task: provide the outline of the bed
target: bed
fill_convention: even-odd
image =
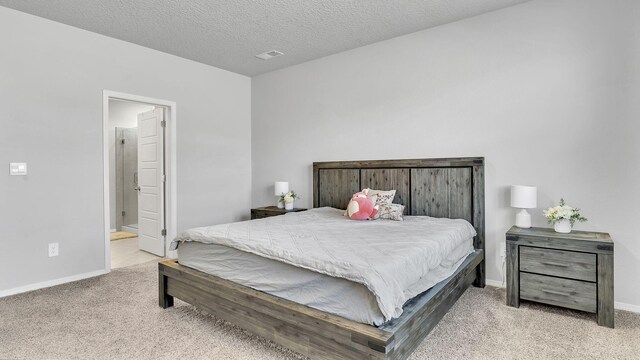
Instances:
[[[177,297],[217,316],[311,358],[388,359],[403,359],[409,356],[470,284],[484,287],[484,158],[457,158],[453,159],[435,159],[327,162],[313,164],[313,209],[307,212],[189,231],[179,251],[181,264],[172,259],[159,263],[159,303],[164,309],[173,305],[173,298]],[[429,255],[415,252],[411,246],[412,233],[401,234],[396,254],[393,247],[384,247],[384,236],[373,240],[368,238],[358,245],[369,257],[366,261],[342,258],[339,252],[326,257],[327,266],[313,260],[323,256],[323,252],[311,247],[300,249],[300,243],[289,241],[273,242],[269,235],[244,241],[225,242],[225,237],[218,234],[272,233],[282,231],[275,239],[305,236],[309,224],[318,223],[320,228],[333,229],[340,216],[338,209],[344,209],[351,194],[365,187],[397,190],[395,202],[405,204],[406,220],[401,228],[394,224],[375,221],[363,226],[378,226],[376,232],[392,234],[395,229],[424,226],[425,221],[433,222],[418,232],[425,233],[436,224],[465,223],[471,230],[460,235],[459,241],[442,254],[449,266],[437,272],[439,277],[423,277],[419,270],[400,276],[397,269],[382,266],[350,272],[360,264],[379,263],[379,252],[388,254],[390,264],[412,259],[401,255],[409,250],[415,260]],[[316,230],[318,248],[331,247],[357,237],[347,233],[345,239],[339,238],[346,230],[336,228],[336,232]],[[305,291],[294,291],[299,286],[312,291],[319,289],[341,295],[319,304],[304,302]],[[257,274],[266,272],[289,275],[276,277],[288,285],[279,289]],[[219,263],[204,261],[209,255],[228,260],[225,264],[235,264],[236,268]],[[237,267],[258,271],[239,274]],[[418,282],[424,287],[400,286]],[[410,215],[425,215],[430,217],[415,217]],[[361,277],[357,274],[374,274]],[[308,245],[316,242],[302,241]]]
[[[381,219],[374,221],[350,221],[344,215],[344,211],[329,206],[278,216],[191,229],[180,234],[172,243],[172,250],[177,248],[179,264],[285,299],[359,322],[378,326],[400,315],[405,302],[453,274],[468,255],[474,252],[473,241],[475,230],[466,220],[413,216],[406,216],[404,221]]]

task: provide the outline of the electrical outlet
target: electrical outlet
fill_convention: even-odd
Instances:
[[[48,256],[50,257],[54,257],[59,255],[59,243],[51,243],[49,244],[48,245]]]

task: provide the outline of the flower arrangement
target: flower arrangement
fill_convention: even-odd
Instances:
[[[289,191],[288,193],[284,194],[281,195],[280,200],[281,201],[286,204],[289,203],[293,203],[294,201],[295,200],[300,198],[298,194],[297,194],[293,191]]]
[[[572,227],[576,221],[584,222],[588,219],[581,215],[578,208],[576,208],[566,205],[565,201],[561,198],[558,206],[548,208],[548,209],[543,211],[543,213],[547,219],[550,224],[554,224],[563,220],[568,220]]]

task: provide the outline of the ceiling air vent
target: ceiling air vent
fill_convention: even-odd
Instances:
[[[269,60],[269,59],[283,55],[283,53],[276,50],[273,50],[269,51],[256,55],[257,58],[264,60]]]

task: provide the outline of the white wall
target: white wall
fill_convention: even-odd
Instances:
[[[177,195],[178,231],[195,226],[248,218],[250,205],[251,138],[250,107],[250,78],[5,8],[0,7],[0,164],[4,169],[0,174],[0,227],[1,231],[0,292],[20,287],[104,269],[104,254],[102,93],[105,89],[177,102]],[[13,161],[28,161],[29,173],[28,177],[9,177],[6,166]],[[51,242],[60,242],[60,257],[47,258],[47,244]]]
[[[637,278],[640,267],[640,245],[634,220],[640,217],[640,196],[638,156],[640,152],[638,132],[640,53],[639,34],[640,2],[596,0],[538,0],[491,13],[386,41],[259,76],[252,79],[252,150],[253,206],[273,204],[273,181],[284,179],[303,197],[298,206],[311,206],[312,194],[311,164],[315,161],[473,156],[486,156],[486,188],[487,272],[489,280],[500,281],[502,277],[499,250],[506,230],[514,223],[515,210],[509,208],[508,185],[531,184],[539,186],[539,208],[548,207],[563,197],[572,205],[580,207],[590,221],[576,228],[610,232],[616,242],[615,265],[615,298],[619,302],[635,305],[640,311],[640,283]],[[540,209],[533,210],[534,226],[547,226]],[[360,145],[352,145],[355,138]]]
[[[110,229],[116,229],[117,214],[116,201],[116,183],[115,152],[116,146],[115,139],[115,127],[126,128],[132,128],[137,127],[137,114],[155,109],[155,106],[127,101],[115,100],[109,100],[109,117],[108,121],[109,143],[109,185],[110,217]]]

